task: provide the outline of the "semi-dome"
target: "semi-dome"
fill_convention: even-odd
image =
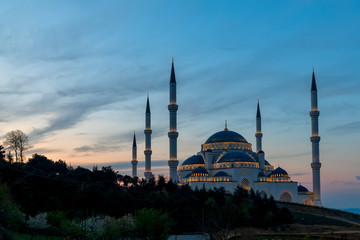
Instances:
[[[279,167],[277,168],[273,171],[270,173],[269,177],[288,177],[288,173],[283,169]]]
[[[204,164],[204,160],[202,156],[200,155],[194,155],[190,157],[183,162],[182,165],[186,165],[199,164]]]
[[[242,151],[235,151],[233,152],[229,152],[223,155],[218,161],[218,163],[231,162],[255,162],[255,160],[249,155]]]
[[[222,171],[218,172],[213,176],[216,177],[220,177],[227,176],[225,177],[229,176],[226,172]]]
[[[191,176],[209,176],[209,174],[207,170],[205,168],[201,167],[199,167],[195,168],[191,173]]]
[[[299,192],[309,192],[309,190],[305,187],[301,185],[298,185],[298,189],[297,187],[298,191]]]
[[[246,139],[241,135],[233,131],[229,131],[225,130],[226,131],[221,131],[216,133],[209,137],[205,143],[206,144],[210,143],[225,142],[238,142],[247,143]]]

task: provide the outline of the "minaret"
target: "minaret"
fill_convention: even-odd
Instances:
[[[176,116],[178,108],[178,106],[176,103],[176,81],[174,67],[174,61],[172,58],[172,64],[170,80],[170,103],[168,106],[169,113],[170,117],[170,128],[168,133],[169,141],[169,159],[168,164],[169,166],[170,178],[173,182],[177,182],[177,168],[179,161],[178,163],[177,156],[177,140],[178,136],[177,127]]]
[[[255,135],[256,139],[256,151],[258,155],[258,157],[260,168],[264,173],[265,170],[265,164],[264,153],[262,150],[262,137],[263,135],[261,131],[261,116],[260,112],[259,99],[257,105],[256,124],[256,131]]]
[[[262,137],[263,135],[261,131],[261,117],[259,103],[259,99],[257,105],[256,123],[256,135],[255,133],[256,141],[256,151],[258,152],[262,150]]]
[[[133,143],[132,152],[132,162],[131,160],[132,168],[132,177],[136,177],[137,175],[137,163],[138,165],[137,156],[137,149],[135,133],[134,131]]]
[[[312,161],[311,165],[313,176],[313,204],[316,206],[322,206],[321,202],[320,189],[320,171],[321,165],[319,157],[319,145],[320,139],[318,125],[318,120],[319,114],[318,107],[317,94],[317,90],[314,71],[313,67],[312,83],[311,88],[311,109],[310,113],[312,129],[312,135],[310,139],[312,143]]]
[[[145,131],[144,129],[145,137],[145,152],[144,150],[145,158],[145,170],[144,175],[146,180],[149,181],[151,176],[152,176],[151,167],[151,156],[152,152],[151,147],[151,136],[152,132],[151,127],[151,117],[149,101],[149,94],[147,97],[146,113],[145,116],[146,116]]]

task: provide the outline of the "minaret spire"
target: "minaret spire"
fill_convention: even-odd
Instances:
[[[145,137],[145,149],[144,153],[145,155],[145,170],[144,174],[145,178],[147,181],[151,178],[152,174],[151,169],[151,156],[152,152],[151,147],[151,136],[152,132],[151,127],[151,117],[149,99],[149,94],[147,97],[146,111],[145,116],[145,131],[144,129]]]
[[[311,91],[317,91],[317,88],[315,78],[314,68],[313,66],[312,80]]]
[[[259,99],[258,98],[257,107],[257,113],[256,118],[261,118],[260,109],[259,103]]]
[[[138,176],[137,175],[137,163],[138,165],[137,156],[137,148],[136,141],[135,130],[134,133],[133,139],[132,154],[132,162],[131,160],[132,168],[132,177]]]
[[[319,152],[319,144],[320,140],[318,124],[318,119],[320,112],[318,111],[317,90],[315,78],[314,67],[313,70],[312,78],[311,93],[311,109],[310,113],[312,129],[312,136],[309,138],[312,143],[312,161],[311,165],[313,178],[313,204],[316,206],[322,206],[321,202],[320,179],[320,170],[321,166]]]
[[[261,116],[260,109],[259,98],[257,104],[256,123],[256,131],[255,135],[256,139],[256,149],[258,156],[260,168],[264,173],[265,170],[265,164],[264,153],[262,150],[262,137],[263,135],[261,131]]]
[[[150,110],[149,98],[149,94],[147,94],[147,100],[146,109],[146,113],[150,113],[149,114],[151,113]]]
[[[168,106],[170,121],[170,128],[168,133],[169,141],[169,158],[170,158],[168,162],[169,168],[170,178],[173,182],[177,182],[177,168],[179,161],[178,163],[177,156],[177,138],[178,138],[176,114],[177,114],[178,106],[176,100],[176,82],[174,66],[174,60],[172,59],[171,73],[170,78],[170,103]]]
[[[261,115],[260,110],[259,99],[257,105],[256,123],[256,135],[255,133],[256,141],[256,150],[257,152],[262,150],[262,137],[263,135],[261,131]]]

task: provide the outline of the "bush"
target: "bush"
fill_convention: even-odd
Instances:
[[[80,226],[76,222],[68,220],[64,212],[60,211],[52,211],[54,212],[49,212],[47,215],[48,224],[50,225],[50,230],[53,234],[58,235],[68,235],[73,237],[78,235],[78,234],[81,230]]]
[[[13,234],[9,231],[1,227],[0,228],[0,240],[13,240],[14,238]]]
[[[173,222],[166,213],[162,214],[159,210],[153,209],[143,209],[135,213],[134,219],[136,232],[140,238],[144,239],[157,240],[167,240],[170,235],[170,227],[174,224]]]
[[[8,186],[4,184],[0,184],[0,226],[11,229],[18,229],[25,221],[25,215],[20,211],[18,206],[14,203],[13,203]]]
[[[47,213],[40,213],[33,217],[29,216],[29,219],[27,220],[27,224],[29,228],[34,229],[45,229],[49,227],[47,223]]]

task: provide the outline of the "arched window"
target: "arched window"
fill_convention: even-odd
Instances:
[[[285,202],[291,202],[292,200],[291,195],[287,192],[283,192],[280,197],[280,201]]]
[[[241,187],[246,190],[250,190],[250,183],[248,179],[246,178],[244,178],[241,183]]]

